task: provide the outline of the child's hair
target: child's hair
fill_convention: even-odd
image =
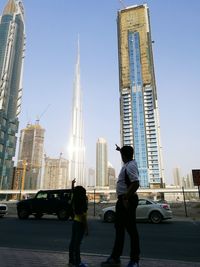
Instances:
[[[87,211],[87,206],[88,202],[87,200],[86,191],[84,187],[80,186],[76,186],[73,191],[73,207],[75,214],[79,214],[83,213]]]

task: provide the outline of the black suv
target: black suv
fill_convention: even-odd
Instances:
[[[19,219],[27,219],[30,215],[34,215],[36,219],[40,219],[43,215],[44,214],[50,214],[57,215],[58,219],[63,220],[67,220],[70,216],[72,217],[73,215],[71,202],[72,196],[72,190],[70,189],[60,189],[56,190],[41,190],[36,194],[34,198],[32,198],[20,201],[17,204],[17,211]]]

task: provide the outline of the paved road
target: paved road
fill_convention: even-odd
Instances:
[[[142,257],[147,258],[164,259],[200,262],[199,246],[200,240],[200,222],[186,221],[170,221],[157,225],[142,223],[138,224],[141,240]],[[57,251],[63,252],[67,250],[70,237],[71,227],[71,221],[64,222],[51,217],[47,217],[40,220],[35,220],[34,218],[27,220],[20,220],[15,217],[9,217],[9,216],[0,220],[0,247],[7,247],[12,248]],[[109,254],[112,247],[114,233],[113,224],[102,223],[99,219],[93,219],[89,219],[90,235],[84,239],[82,246],[82,251],[86,253]],[[124,255],[128,256],[129,252],[127,239],[124,250]]]

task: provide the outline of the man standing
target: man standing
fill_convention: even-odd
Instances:
[[[123,163],[124,163],[119,174],[116,188],[118,199],[116,203],[115,231],[115,240],[113,249],[110,257],[106,261],[101,264],[102,267],[115,267],[120,266],[120,256],[122,255],[124,243],[125,233],[126,229],[128,233],[130,238],[130,261],[126,267],[139,267],[139,256],[140,252],[139,241],[139,235],[137,230],[136,221],[136,210],[138,203],[138,197],[136,192],[139,187],[139,173],[136,161],[133,158],[134,149],[130,146],[124,146],[121,148],[116,145],[116,150],[120,151]]]

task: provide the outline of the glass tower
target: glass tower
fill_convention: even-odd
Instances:
[[[12,185],[13,159],[15,154],[16,146],[16,134],[18,130],[18,116],[20,111],[22,92],[22,79],[24,56],[25,43],[24,22],[24,10],[21,1],[13,0],[9,0],[4,9],[3,14],[0,18],[0,189],[11,189]]]
[[[82,95],[80,75],[80,52],[79,39],[78,42],[78,52],[76,65],[75,70],[75,77],[73,89],[73,93],[72,116],[72,121],[70,138],[69,151],[69,183],[72,179],[76,178],[77,185],[81,185],[85,186],[86,184],[85,173],[85,155],[84,132],[83,123],[82,100]]]
[[[155,79],[150,26],[149,13],[147,5],[141,5],[137,6],[130,6],[118,12],[118,43],[119,65],[120,108],[121,145],[130,145],[134,147],[135,157],[139,168],[140,176],[140,185],[143,187],[163,187],[164,183],[163,177],[162,160],[160,137],[160,128],[159,121],[157,97]]]

